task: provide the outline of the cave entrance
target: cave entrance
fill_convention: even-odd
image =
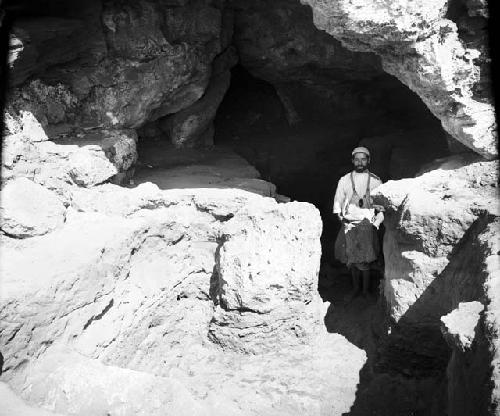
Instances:
[[[255,77],[239,63],[231,71],[231,84],[216,114],[214,145],[230,148],[244,158],[260,172],[262,179],[277,185],[277,192],[298,201],[310,202],[319,209],[323,222],[322,246],[323,250],[322,265],[326,262],[339,266],[333,259],[334,241],[340,226],[339,221],[331,214],[334,194],[339,178],[352,169],[350,158],[352,149],[360,144],[368,147],[373,153],[370,169],[384,180],[414,176],[425,163],[448,154],[446,136],[439,122],[428,110],[419,98],[397,80],[388,75],[379,76],[370,81],[346,82],[334,86],[343,97],[330,100],[320,100],[320,96],[306,86],[296,83],[287,84],[288,90],[293,92],[293,102],[287,100],[273,84]]]
[[[438,358],[414,356],[412,350],[394,353],[392,343],[383,344],[388,329],[385,303],[379,300],[378,284],[383,275],[383,258],[371,270],[372,295],[368,298],[361,297],[347,304],[344,299],[351,289],[351,276],[346,267],[334,259],[334,244],[340,225],[332,210],[334,195],[339,178],[352,170],[351,152],[354,147],[364,144],[372,153],[371,170],[385,181],[415,176],[428,162],[450,154],[447,137],[440,124],[418,97],[396,79],[388,75],[380,75],[368,81],[351,81],[332,85],[332,101],[315,99],[316,91],[310,91],[307,86],[290,83],[287,92],[292,91],[292,100],[288,102],[274,85],[254,76],[240,64],[233,68],[230,86],[218,110],[215,120],[215,146],[228,147],[244,158],[261,173],[261,177],[277,186],[277,192],[294,200],[312,203],[319,209],[323,221],[322,254],[318,291],[323,299],[332,302],[324,319],[327,330],[332,333],[340,333],[349,341],[366,352],[368,360],[361,372],[357,399],[349,414],[354,415],[381,414],[396,415],[409,413],[417,400],[424,409],[424,413],[433,406],[434,391],[441,386],[441,376],[445,370]],[[426,374],[424,383],[415,382],[419,376],[411,366],[416,361],[426,363],[426,358],[435,374]],[[382,244],[383,226],[379,235]],[[335,97],[335,89],[341,96]]]

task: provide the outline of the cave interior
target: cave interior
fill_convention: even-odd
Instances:
[[[324,260],[333,261],[333,244],[340,222],[331,214],[334,192],[339,178],[351,170],[351,150],[359,144],[368,147],[372,153],[370,170],[384,181],[416,176],[429,162],[459,152],[468,152],[466,148],[449,136],[419,97],[397,79],[383,71],[378,57],[369,53],[350,52],[330,36],[314,27],[310,8],[289,0],[281,0],[270,5],[264,1],[258,1],[249,6],[240,1],[229,2],[234,16],[233,36],[229,47],[236,51],[237,58],[231,70],[231,82],[215,114],[213,137],[209,144],[194,144],[192,147],[229,149],[242,157],[259,171],[261,178],[276,185],[277,192],[293,200],[310,202],[320,210],[324,227],[322,238]],[[147,165],[152,159],[145,155],[152,155],[158,164],[158,144],[171,140],[168,133],[157,127],[161,120],[156,120],[139,128],[139,159],[143,155]],[[167,148],[166,153],[175,152],[182,160],[182,150]],[[282,8],[290,11],[284,18]]]

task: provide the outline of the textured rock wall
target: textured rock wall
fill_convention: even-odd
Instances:
[[[281,0],[272,2],[261,0],[252,2],[236,1],[231,3],[234,13],[235,30],[233,41],[239,52],[241,65],[255,77],[265,80],[274,86],[286,112],[290,124],[316,117],[328,122],[334,113],[338,117],[348,118],[359,114],[367,104],[365,96],[371,93],[363,86],[384,74],[378,57],[374,54],[353,52],[345,48],[335,39],[314,26],[310,9],[293,0]]]
[[[4,359],[3,380],[31,404],[66,414],[82,415],[108,413],[158,415],[167,411],[176,414],[213,414],[220,412],[238,415],[278,414],[339,414],[348,410],[354,396],[365,354],[338,335],[327,334],[322,322],[324,310],[316,288],[319,265],[321,222],[317,210],[307,203],[278,204],[275,200],[238,190],[191,190],[161,191],[153,184],[144,184],[132,190],[107,184],[89,189],[73,187],[70,207],[66,209],[64,226],[45,235],[19,239],[2,236],[2,291],[0,335]]]
[[[448,368],[449,408],[461,414],[488,414],[498,401],[498,355],[498,290],[496,283],[500,258],[496,246],[499,234],[498,219],[500,211],[498,187],[498,164],[494,162],[471,162],[454,156],[429,167],[430,171],[416,178],[388,182],[379,188],[377,198],[388,207],[384,240],[385,272],[384,293],[391,317],[395,320],[394,333],[401,333],[403,338],[393,335],[393,342],[397,343],[405,339],[416,356],[425,356],[425,350],[434,345],[433,354],[447,356],[443,350],[439,332],[441,317],[457,310],[443,320],[447,326],[444,330],[453,352]],[[477,332],[475,329],[480,310],[463,306],[465,302],[476,302],[488,311],[480,320]],[[466,383],[468,375],[477,377],[485,382]],[[425,345],[418,341],[426,338]]]
[[[343,0],[301,0],[301,3],[311,5],[315,25],[330,34],[352,51],[374,52],[381,57],[384,70],[393,75],[419,95],[435,116],[440,119],[444,129],[459,141],[487,158],[495,158],[497,154],[496,142],[497,138],[494,108],[489,99],[477,91],[483,89],[488,77],[484,72],[485,64],[489,60],[485,46],[485,32],[486,24],[484,18],[472,37],[476,42],[466,39],[455,22],[447,18],[449,1],[424,0],[411,2],[382,2]],[[474,3],[467,3],[463,12],[480,17],[485,8]]]
[[[20,18],[16,20],[11,41],[10,64],[12,68],[11,84],[13,88],[9,97],[9,112],[14,116],[22,110],[31,112],[47,131],[51,139],[69,135],[74,137],[80,129],[111,129],[136,128],[146,123],[189,107],[203,97],[213,73],[224,73],[235,61],[230,59],[213,60],[228,48],[231,37],[232,23],[229,14],[223,10],[223,4],[200,0],[177,3],[144,0],[140,2],[114,1],[92,1],[79,6],[70,12],[58,11],[64,16],[50,17]],[[195,110],[204,111],[202,103]],[[177,140],[175,133],[171,139]],[[217,108],[217,99],[213,105]]]

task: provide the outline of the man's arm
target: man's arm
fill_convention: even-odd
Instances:
[[[337,215],[340,221],[341,219],[341,222],[343,218],[342,213],[343,215],[342,210],[343,204],[345,200],[345,190],[343,184],[343,178],[340,178],[337,187],[335,194],[333,206],[333,213]]]

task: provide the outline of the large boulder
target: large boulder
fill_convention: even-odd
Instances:
[[[127,172],[131,170],[137,158],[137,150],[136,146],[137,136],[135,131],[126,129],[115,130],[99,129],[71,129],[53,136],[51,141],[34,115],[27,111],[21,111],[19,115],[6,114],[7,135],[3,139],[2,177],[5,182],[21,177],[27,177],[36,182],[65,196],[72,185],[90,187],[108,181],[121,182],[125,177]]]
[[[485,275],[460,270],[462,265],[469,271],[480,267],[483,258],[478,256],[472,245],[481,229],[500,213],[498,201],[498,162],[476,162],[454,169],[434,169],[415,178],[388,182],[379,187],[375,197],[388,208],[385,222],[387,231],[384,240],[384,250],[386,261],[386,278],[384,292],[389,304],[392,317],[397,321],[404,317],[406,321],[419,322],[432,322],[458,305],[458,301],[476,300],[461,298],[468,293],[472,297],[476,297]],[[470,281],[469,276],[476,278],[474,282]],[[446,167],[446,159],[440,163]]]
[[[275,200],[240,190],[194,189],[161,191],[153,184],[143,184],[131,190],[108,184],[88,189],[74,187],[65,226],[32,242],[4,237],[1,245],[2,299],[0,337],[5,360],[3,377],[15,392],[32,404],[66,414],[112,413],[162,415],[166,409],[175,414],[213,414],[223,412],[236,415],[289,414],[320,415],[345,413],[352,404],[366,354],[339,335],[327,333],[322,321],[325,311],[316,289],[319,266],[321,222],[317,209],[306,203],[278,204]]]
[[[444,370],[449,354],[440,335],[441,324],[452,352],[448,367],[448,406],[451,414],[470,415],[475,414],[490,415],[499,399],[498,386],[499,360],[496,352],[499,344],[498,329],[498,272],[499,268],[498,245],[500,231],[499,222],[498,162],[473,161],[453,156],[448,160],[444,159],[435,164],[433,169],[415,178],[388,182],[377,189],[375,198],[387,207],[384,240],[385,274],[383,290],[392,320],[392,333],[387,340],[384,351],[392,351],[396,360],[399,352],[406,348],[411,351],[411,359],[421,364],[433,355]]]
[[[21,238],[45,234],[59,227],[64,223],[65,217],[65,208],[62,202],[54,193],[26,178],[20,178],[10,181],[2,190],[2,195],[0,206],[1,231],[13,237]]]
[[[500,361],[498,354],[500,342],[498,331],[500,312],[499,304],[500,282],[499,236],[500,230],[500,222],[496,220],[484,229],[477,239],[480,245],[479,255],[485,258],[484,270],[486,277],[484,288],[484,294],[479,301],[464,302],[459,304],[456,309],[441,318],[442,324],[441,330],[452,352],[447,368],[448,390],[448,413],[455,415],[487,415],[498,414],[500,401],[499,379]]]
[[[12,390],[7,384],[0,382],[0,394],[2,398],[2,406],[0,409],[0,416],[10,416],[14,415],[21,416],[62,416],[49,411],[34,407],[29,405],[15,394]]]
[[[301,3],[311,5],[315,25],[330,34],[352,51],[374,52],[381,57],[384,70],[393,75],[419,95],[430,110],[441,122],[445,130],[457,140],[487,158],[495,158],[499,152],[496,146],[496,121],[491,98],[479,91],[489,90],[484,85],[489,85],[486,65],[489,60],[485,46],[485,24],[470,36],[463,38],[465,30],[462,24],[459,30],[455,22],[446,17],[453,2],[429,0],[409,2],[383,2],[340,0],[301,0]],[[471,27],[474,23],[467,21],[465,25]]]

